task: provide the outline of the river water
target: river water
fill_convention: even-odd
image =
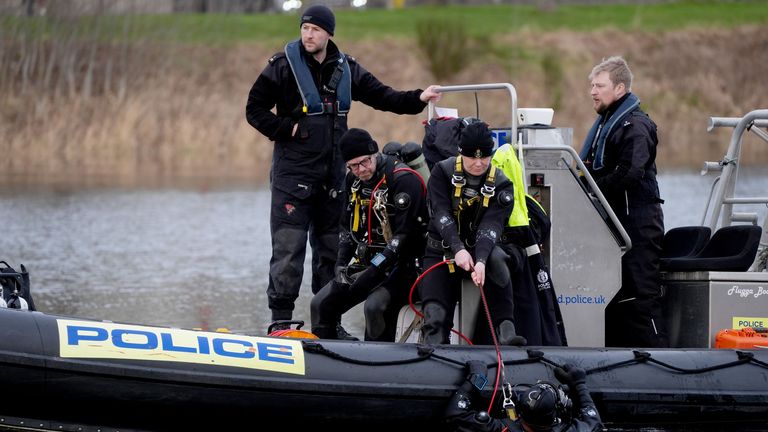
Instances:
[[[34,298],[38,309],[51,314],[185,328],[216,329],[220,327],[253,334],[264,334],[270,318],[265,295],[270,255],[269,192],[264,188],[240,189],[210,190],[174,189],[150,190],[120,190],[114,189],[11,191],[0,192],[0,218],[3,227],[0,237],[0,259],[15,267],[23,263],[30,273]],[[712,180],[700,177],[698,172],[671,172],[660,175],[660,188],[666,201],[664,205],[666,228],[700,224]],[[739,192],[751,196],[768,194],[768,171],[764,168],[741,169]],[[360,337],[363,327],[361,308],[357,307],[344,317],[344,326]],[[309,322],[308,303],[311,291],[306,281],[293,318]],[[766,208],[752,206],[760,215],[760,223],[765,220]]]

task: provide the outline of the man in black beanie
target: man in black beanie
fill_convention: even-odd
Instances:
[[[330,36],[334,36],[335,24],[335,17],[332,11],[327,7],[323,5],[313,5],[305,10],[301,17],[301,24],[307,23],[316,25],[326,31]]]
[[[345,312],[364,301],[364,311],[366,323],[365,340],[394,341],[398,311],[407,303],[410,290],[418,274],[417,263],[421,261],[425,245],[426,226],[428,218],[426,204],[426,188],[419,174],[393,156],[379,153],[377,144],[366,130],[351,128],[342,136],[339,143],[342,156],[348,169],[343,198],[346,205],[342,218],[335,277],[312,298],[311,305],[312,333],[323,339],[343,338],[337,330],[337,324]]]
[[[270,172],[271,190],[271,228],[272,248],[267,295],[273,321],[292,319],[294,304],[299,295],[303,274],[307,238],[312,248],[312,290],[315,294],[332,279],[338,243],[338,227],[342,204],[338,195],[343,186],[345,167],[338,146],[340,137],[347,129],[347,117],[353,99],[377,109],[402,114],[417,114],[423,111],[429,101],[438,101],[440,96],[437,86],[430,86],[423,90],[399,91],[383,84],[352,57],[341,52],[331,39],[335,32],[335,15],[326,6],[314,5],[305,10],[300,19],[300,38],[287,44],[284,51],[272,56],[250,90],[246,106],[246,118],[251,125],[275,144]]]
[[[450,259],[450,264],[438,266],[424,275],[419,287],[419,293],[423,306],[424,321],[421,330],[422,342],[429,344],[444,344],[449,342],[455,306],[460,297],[462,280],[467,277],[484,292],[490,316],[481,322],[492,321],[492,328],[477,327],[474,335],[463,335],[476,343],[497,343],[505,345],[523,345],[527,342],[515,331],[513,294],[508,277],[499,277],[505,273],[504,255],[497,244],[514,204],[513,184],[503,173],[490,163],[494,145],[490,129],[481,120],[468,118],[462,132],[458,150],[460,154],[437,163],[431,171],[428,186],[428,202],[431,217],[423,267],[428,268]]]

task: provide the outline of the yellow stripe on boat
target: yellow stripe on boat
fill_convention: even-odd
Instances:
[[[161,361],[204,364],[274,371],[299,375],[305,375],[304,353],[300,340],[281,339],[212,332],[78,320],[57,319],[59,335],[60,356],[64,358],[86,358]]]

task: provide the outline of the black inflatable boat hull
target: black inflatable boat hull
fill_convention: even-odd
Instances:
[[[198,430],[211,427],[215,430],[264,429],[268,423],[283,428],[323,426],[335,431],[358,429],[440,430],[445,402],[465,377],[464,363],[470,359],[485,361],[489,366],[489,389],[493,388],[497,362],[494,347],[443,346],[431,347],[410,344],[306,340],[252,336],[93,321],[0,308],[0,383],[2,390],[0,412],[2,424],[56,430]],[[702,350],[648,350],[530,347],[526,349],[506,347],[502,349],[506,376],[511,383],[532,383],[540,379],[555,382],[552,366],[571,362],[589,370],[588,385],[606,423],[618,425],[726,425],[730,428],[768,422],[768,351]]]

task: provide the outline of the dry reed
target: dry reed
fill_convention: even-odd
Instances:
[[[248,91],[270,55],[280,47],[255,45],[218,48],[182,45],[154,46],[145,41],[92,43],[81,40],[42,41],[20,35],[2,38],[0,49],[0,150],[5,155],[0,164],[0,182],[4,185],[153,185],[260,183],[267,179],[272,144],[245,122],[244,109]],[[660,128],[659,166],[663,169],[679,166],[698,167],[704,159],[716,160],[724,154],[731,131],[705,132],[708,116],[739,116],[765,105],[768,86],[762,75],[768,68],[768,28],[746,27],[731,30],[695,30],[654,34],[611,31],[592,33],[512,34],[493,42],[497,51],[525,49],[531,55],[515,64],[488,56],[476,61],[440,85],[511,81],[517,87],[520,106],[557,106],[555,125],[573,127],[576,148],[593,119],[586,78],[591,66],[607,55],[622,54],[629,60],[636,78],[634,89]],[[404,89],[424,87],[434,80],[414,41],[386,40],[374,42],[340,42],[344,49],[387,84]],[[350,117],[350,126],[368,128],[381,144],[391,140],[421,142],[425,116],[402,116],[378,112],[356,103]],[[481,105],[480,116],[498,126],[508,123],[505,96],[492,96]],[[747,164],[768,164],[768,146],[758,140],[748,144],[742,157]],[[465,106],[462,115],[475,115],[473,99],[455,102]]]

